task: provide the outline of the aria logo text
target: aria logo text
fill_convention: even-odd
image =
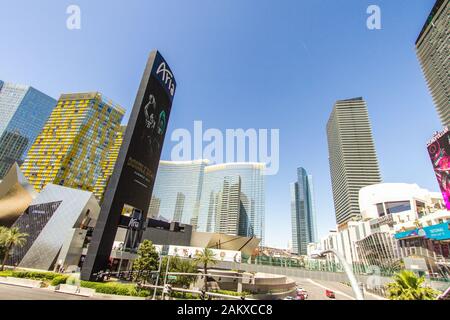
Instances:
[[[173,95],[174,97],[175,90],[175,86],[173,74],[171,72],[167,67],[165,62],[162,62],[159,66],[156,72],[157,76],[158,75],[162,74],[161,77],[162,80],[167,87],[172,97]]]
[[[138,219],[132,218],[131,219],[129,223],[129,227],[135,229],[139,229],[140,221]]]

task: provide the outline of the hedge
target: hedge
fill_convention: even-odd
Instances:
[[[60,276],[56,276],[51,282],[50,285],[54,286],[58,286],[58,285],[66,283],[69,277],[70,276],[64,275],[58,275]]]
[[[0,276],[9,277],[23,278],[37,280],[44,280],[51,281],[55,278],[59,276],[58,274],[50,272],[25,271],[2,271],[4,272],[0,272]]]
[[[116,295],[131,296],[146,297],[150,295],[150,292],[147,290],[137,290],[134,285],[130,284],[116,283],[112,282],[102,283],[85,281],[81,281],[80,285],[83,287],[93,289],[98,293],[111,294]]]
[[[137,290],[134,284],[127,284],[111,282],[101,283],[85,281],[81,281],[79,286],[94,289],[98,293],[99,293],[128,296],[145,297],[149,296],[150,292],[147,290]],[[12,277],[39,280],[50,282],[50,285],[55,286],[62,284],[67,282],[71,275],[62,275],[57,273],[49,272],[23,271],[16,271],[6,270],[4,271],[0,271],[0,277]]]

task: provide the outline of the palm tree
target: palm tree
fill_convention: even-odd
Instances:
[[[207,281],[208,265],[212,265],[217,263],[218,261],[219,260],[215,259],[215,255],[213,251],[210,249],[206,248],[202,251],[195,254],[194,260],[197,264],[201,264],[203,266],[204,272],[204,290],[206,293],[207,289]]]
[[[6,234],[8,231],[9,230],[5,227],[1,227],[0,225],[0,259],[3,259],[5,250],[5,247],[3,243],[3,240],[6,235]]]
[[[438,295],[438,292],[432,288],[424,285],[425,279],[424,277],[418,277],[414,272],[406,270],[402,270],[402,271],[394,275],[394,282],[388,284],[388,291],[389,299],[394,300],[435,300]]]
[[[2,232],[1,231],[0,242],[5,249],[2,265],[0,270],[3,271],[7,260],[13,248],[17,246],[18,247],[22,247],[25,245],[28,234],[24,233],[21,233],[19,229],[16,227],[12,227],[14,228],[4,230],[4,228]]]

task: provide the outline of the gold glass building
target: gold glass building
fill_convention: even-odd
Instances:
[[[101,174],[99,178],[98,178],[94,187],[93,192],[98,201],[101,203],[103,199],[103,196],[110,178],[114,169],[115,164],[123,141],[123,136],[125,132],[126,126],[121,126],[117,132],[114,138],[114,142],[109,150],[107,157],[105,159],[101,164]]]
[[[22,166],[22,171],[32,185],[38,190],[43,189],[47,184],[51,183],[84,190],[93,191],[97,181],[102,175],[102,163],[107,159],[109,150],[113,144],[115,136],[118,131],[125,112],[123,108],[106,98],[99,92],[86,93],[63,94],[59,99],[55,108],[40,134],[32,146]]]

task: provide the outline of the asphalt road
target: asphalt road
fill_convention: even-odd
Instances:
[[[355,297],[353,293],[352,288],[344,284],[333,282],[322,281],[306,279],[297,278],[293,278],[296,282],[298,286],[304,288],[308,293],[308,300],[355,300]],[[367,293],[366,293],[364,297],[366,301],[367,300],[383,300],[383,298]],[[325,294],[326,289],[334,291],[336,298],[332,299],[328,298]]]
[[[341,283],[321,281],[307,279],[293,278],[296,282],[298,286],[304,288],[308,293],[308,300],[350,300],[355,299],[351,287]],[[14,286],[0,284],[0,300],[92,300],[94,299],[103,300],[101,296],[93,298],[83,297],[67,294],[57,293],[49,290],[33,288],[29,288]],[[325,292],[326,288],[335,292],[336,298],[332,299],[326,297]],[[371,300],[383,299],[372,294],[366,294],[364,299]],[[104,297],[104,299],[111,299],[111,297]]]
[[[49,290],[34,288],[29,288],[14,286],[0,284],[0,300],[92,300],[92,298],[81,297],[73,295],[58,293]]]

